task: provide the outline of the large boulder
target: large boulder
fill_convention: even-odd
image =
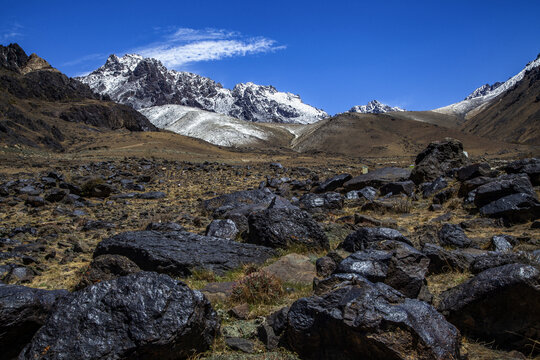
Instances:
[[[90,285],[103,281],[110,280],[119,277],[139,272],[141,269],[132,261],[125,256],[117,255],[100,255],[92,260],[87,270],[84,272],[80,281],[75,288],[78,290]]]
[[[315,249],[329,249],[329,243],[328,239],[321,228],[309,213],[298,209],[280,208],[271,208],[266,210],[251,214],[248,219],[249,229],[247,240],[249,243],[262,245],[274,248],[286,248],[292,245],[300,245]]]
[[[463,150],[463,144],[459,141],[451,138],[447,138],[442,141],[433,142],[429,144],[427,148],[417,155],[415,162],[415,166],[410,175],[411,180],[418,184],[428,181],[432,181],[441,176],[448,174],[452,169],[461,167],[467,164],[468,160]]]
[[[476,163],[462,167],[457,170],[456,175],[457,179],[462,182],[471,179],[478,177],[484,176],[489,177],[493,174],[490,166],[488,163]]]
[[[534,196],[524,193],[520,193],[502,197],[480,208],[479,212],[484,216],[503,219],[504,223],[508,225],[530,221],[540,218],[540,201]]]
[[[106,254],[114,254],[126,256],[143,270],[161,272],[176,276],[189,276],[193,270],[208,270],[220,274],[248,263],[262,264],[265,260],[274,255],[274,251],[269,248],[257,245],[240,243],[227,239],[203,236],[187,232],[176,232],[136,231],[122,233],[104,240],[99,243],[94,253],[94,257]]]
[[[242,209],[252,209],[250,208],[260,209],[268,207],[275,195],[270,190],[265,188],[266,189],[261,189],[240,191],[228,194],[225,194],[211,199],[203,201],[202,205],[205,210],[211,213],[216,217],[224,216],[225,214],[233,212],[242,212]]]
[[[517,174],[522,173],[527,174],[531,182],[535,186],[540,186],[540,159],[536,158],[529,158],[527,159],[517,160],[506,165],[502,168],[509,174]]]
[[[476,257],[475,255],[459,249],[457,250],[447,250],[437,245],[431,243],[427,243],[423,246],[422,251],[430,260],[428,270],[428,274],[436,274],[454,271],[468,271],[470,268]]]
[[[507,175],[496,178],[489,182],[476,188],[474,200],[475,205],[480,208],[492,202],[509,195],[518,194],[527,194],[536,197],[534,189],[528,177],[525,175],[519,174],[521,175]]]
[[[381,283],[374,284],[367,280],[358,278],[355,285],[344,286],[322,296],[314,296],[297,300],[288,311],[283,338],[285,343],[303,359],[399,359],[459,359],[460,332],[431,306],[424,302],[414,299],[407,299],[390,287]]]
[[[217,315],[206,298],[198,291],[193,291],[186,285],[167,276],[148,272],[141,272],[97,284],[62,298],[45,324],[36,334],[29,345],[19,354],[19,359],[172,359],[184,359],[197,352],[208,350],[219,330],[219,321]]]
[[[239,231],[236,225],[233,220],[227,219],[220,219],[218,220],[214,220],[207,226],[206,231],[206,236],[210,236],[223,238],[235,240],[239,232]]]
[[[469,336],[490,342],[494,341],[495,345],[512,349],[521,349],[529,354],[540,339],[540,276],[540,272],[536,267],[522,264],[510,264],[486,270],[464,283],[441,293],[438,310],[442,312],[450,322],[457,326],[463,333]]]
[[[390,240],[399,241],[407,244],[412,245],[410,241],[398,231],[394,229],[382,227],[362,227],[353,233],[349,234],[340,245],[344,250],[351,252],[355,252],[359,250],[363,250],[370,247],[370,243],[381,242],[379,241]]]
[[[32,338],[36,331],[44,324],[56,301],[69,293],[64,290],[45,290],[16,285],[6,285],[0,284],[0,352],[2,358],[7,359],[15,358],[24,347]]]
[[[415,185],[412,181],[408,180],[407,181],[393,182],[389,183],[385,185],[381,188],[381,195],[385,195],[390,194],[394,195],[403,194],[410,196],[412,195],[415,189]]]
[[[391,167],[386,167],[377,169],[368,173],[357,176],[344,183],[343,187],[344,187],[346,191],[359,190],[368,186],[370,186],[378,189],[388,183],[393,182],[406,181],[412,172],[407,168]]]

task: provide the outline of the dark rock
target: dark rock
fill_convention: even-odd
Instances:
[[[392,182],[385,185],[381,188],[381,195],[393,194],[394,195],[400,194],[404,194],[408,196],[412,195],[415,189],[415,185],[413,181],[408,180],[406,181],[396,182]]]
[[[540,229],[540,221],[538,220],[534,220],[536,221],[533,221],[530,227],[530,229]]]
[[[262,264],[265,260],[274,255],[274,251],[268,248],[251,244],[244,244],[225,239],[198,235],[186,232],[176,232],[137,231],[122,233],[104,240],[99,243],[94,253],[94,257],[105,254],[116,254],[126,256],[144,270],[162,272],[177,276],[189,276],[194,269],[202,270],[209,270],[221,274],[249,263]]]
[[[184,283],[176,281],[165,275],[146,272],[141,272],[116,279],[102,282],[66,296],[58,301],[53,312],[43,327],[36,333],[31,342],[19,355],[19,359],[34,359],[46,355],[50,359],[100,359],[104,358],[119,359],[180,359],[189,357],[198,351],[205,351],[210,347],[219,330],[219,323],[217,315],[206,298],[200,292],[189,289]]]
[[[336,268],[335,273],[340,273],[357,274],[373,282],[384,282],[388,272],[388,266],[393,254],[388,252],[379,250],[370,250],[359,251],[352,254],[343,260]]]
[[[479,208],[506,196],[516,194],[527,194],[535,198],[537,197],[531,183],[526,175],[506,175],[492,180],[492,181],[483,185],[479,186],[476,190],[474,201],[475,205]]]
[[[93,181],[91,180],[84,184],[83,189],[82,195],[89,196],[87,197],[105,198],[109,197],[113,190],[111,186],[107,184],[97,181]]]
[[[456,192],[454,188],[447,188],[443,190],[434,195],[433,199],[433,203],[436,204],[443,204],[455,196]]]
[[[333,191],[342,186],[346,182],[352,178],[353,177],[349,174],[342,174],[335,176],[326,180],[319,184],[319,185],[316,190],[317,193],[322,193],[326,192]]]
[[[401,294],[383,283],[374,284],[364,279],[359,281],[353,286],[345,286],[322,296],[314,296],[297,300],[291,307],[287,315],[287,326],[283,336],[289,347],[304,359],[356,359],[360,358],[379,359],[455,359],[459,358],[460,335],[458,330],[450,324],[430,305],[421,301],[403,298]]]
[[[464,271],[469,270],[471,264],[474,260],[473,256],[467,256],[467,254],[458,250],[446,250],[438,245],[427,243],[422,247],[422,252],[428,257],[430,261],[428,269],[428,274],[436,274],[454,271]]]
[[[150,192],[139,194],[138,193],[136,197],[139,199],[148,200],[162,199],[167,197],[167,196],[164,192],[156,191],[152,191],[154,192]]]
[[[540,262],[536,261],[533,257],[528,257],[523,253],[509,253],[491,252],[487,252],[486,254],[476,257],[472,263],[470,267],[470,271],[475,274],[477,274],[489,269],[509,264],[519,263],[523,264],[536,265],[540,265]]]
[[[417,155],[415,162],[415,166],[410,175],[410,179],[418,184],[428,181],[432,181],[441,176],[447,175],[452,169],[464,166],[469,161],[463,151],[463,146],[461,142],[454,139],[447,138],[442,141],[434,142],[430,143],[427,148]]]
[[[393,229],[381,227],[362,227],[355,232],[347,236],[347,237],[341,245],[344,250],[351,252],[355,252],[359,250],[363,250],[370,247],[370,243],[374,242],[378,242],[386,240],[393,240],[403,242],[412,246],[412,243],[398,231]]]
[[[376,198],[378,194],[378,190],[372,187],[368,186],[359,190],[355,190],[347,192],[345,196],[346,200],[355,200],[362,199],[362,198],[370,201],[374,200]]]
[[[212,302],[217,301],[226,302],[232,294],[233,289],[237,282],[230,281],[228,282],[211,282],[205,285],[200,291]]]
[[[507,235],[494,235],[491,240],[492,250],[502,252],[506,252],[511,251],[513,247],[512,243],[516,244],[516,240],[513,236]]]
[[[60,188],[69,190],[70,193],[76,195],[80,196],[82,193],[82,188],[79,186],[74,184],[62,182],[59,185]]]
[[[117,227],[116,224],[100,220],[90,220],[86,221],[82,229],[84,231],[88,231],[102,229],[113,229]]]
[[[237,319],[244,320],[246,320],[249,316],[250,309],[248,304],[246,303],[242,303],[244,304],[237,305],[230,309],[228,313],[231,316]]]
[[[248,219],[249,227],[247,242],[267,246],[274,248],[285,248],[294,244],[306,246],[313,249],[329,249],[329,244],[328,239],[318,224],[307,212],[294,209],[279,209],[269,209],[251,214]]]
[[[235,240],[239,232],[233,220],[227,219],[225,220],[214,220],[210,223],[206,229],[206,236],[210,236],[223,238]]]
[[[316,260],[316,266],[317,276],[322,277],[327,277],[329,276],[336,270],[337,266],[336,262],[332,258],[328,256],[324,256]]]
[[[80,282],[76,285],[75,289],[78,290],[102,281],[112,280],[121,276],[125,276],[131,274],[141,271],[139,267],[131,260],[121,255],[102,255],[93,259],[88,268],[83,274]]]
[[[354,224],[356,225],[360,224],[359,225],[365,226],[367,225],[379,227],[383,225],[383,221],[367,216],[368,215],[355,214],[354,217]]]
[[[477,163],[462,167],[457,170],[456,175],[457,179],[462,182],[471,179],[482,176],[490,177],[492,173],[490,165],[487,163]]]
[[[444,224],[438,235],[439,241],[442,245],[448,245],[457,247],[462,248],[469,247],[472,242],[465,234],[463,230],[459,225],[451,224]]]
[[[463,229],[480,229],[488,227],[500,227],[501,223],[495,219],[483,218],[474,218],[476,219],[466,220],[461,222],[460,225]]]
[[[441,211],[442,209],[442,205],[438,204],[431,204],[429,208],[427,208],[431,211]]]
[[[43,197],[35,196],[30,196],[26,199],[25,204],[29,205],[33,207],[41,207],[45,205],[45,199],[41,198]]]
[[[145,230],[149,231],[152,230],[161,232],[180,231],[184,231],[184,228],[179,224],[172,222],[167,222],[163,223],[159,222],[153,222],[148,224]]]
[[[538,300],[540,296],[540,273],[538,269],[530,265],[516,264],[509,264],[484,271],[468,281],[441,294],[438,310],[442,312],[450,322],[457,326],[464,334],[489,342],[494,341],[496,346],[514,349],[520,349],[529,353],[540,339],[540,304]]]
[[[15,358],[24,347],[32,338],[34,334],[45,322],[55,303],[59,298],[68,294],[66,290],[53,290],[53,291],[38,289],[15,285],[4,285],[0,284],[0,353],[4,359],[8,359]]]
[[[267,208],[270,203],[275,196],[270,190],[266,189],[258,190],[251,190],[241,191],[223,195],[207,200],[203,201],[202,205],[205,210],[212,213],[215,217],[219,217],[234,211],[238,213],[242,212],[242,208],[248,208],[250,209],[255,207],[261,209]]]
[[[64,198],[68,193],[66,190],[58,188],[54,188],[50,190],[49,190],[45,196],[45,200],[51,202],[58,202],[63,200]]]
[[[323,194],[317,194],[309,193],[302,196],[299,200],[299,207],[310,212],[319,211],[326,211],[339,209],[343,208],[344,201],[342,195],[338,193],[334,192],[327,192]]]
[[[225,343],[227,346],[233,350],[237,351],[241,351],[245,353],[254,353],[254,345],[252,341],[247,339],[242,338],[230,337],[226,337],[225,339]]]
[[[458,191],[458,195],[461,197],[467,197],[469,193],[470,193],[479,187],[483,185],[493,181],[493,178],[485,177],[478,177],[466,181],[461,183],[460,187]],[[474,201],[474,196],[473,199]]]
[[[518,193],[500,198],[480,208],[479,210],[482,215],[495,218],[502,218],[506,224],[521,223],[540,218],[540,203],[536,197],[525,193]]]
[[[510,163],[503,167],[504,171],[505,171],[509,174],[516,174],[523,173],[527,174],[531,182],[535,186],[540,186],[540,159],[536,158],[529,158],[515,161]]]
[[[378,189],[387,183],[394,182],[404,181],[408,179],[411,173],[410,169],[394,167],[385,167],[373,171],[353,178],[349,181],[345,182],[343,186],[346,191],[359,190],[365,187],[370,186]]]
[[[431,182],[427,182],[420,185],[420,189],[422,192],[424,198],[426,198],[432,195],[436,192],[445,188],[448,186],[448,183],[444,177],[440,176]]]
[[[40,195],[42,192],[42,190],[38,189],[37,190],[34,186],[28,185],[18,190],[19,194],[34,196]]]
[[[14,283],[18,284],[31,282],[36,274],[33,270],[28,267],[24,266],[13,266],[8,273],[2,280],[5,283],[10,284]]]

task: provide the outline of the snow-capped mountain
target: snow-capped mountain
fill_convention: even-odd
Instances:
[[[496,83],[492,85],[484,85],[478,88],[468,96],[463,101],[433,110],[436,112],[461,116],[465,116],[474,110],[474,113],[482,109],[485,105],[498,96],[515,86],[518,82],[522,80],[526,72],[536,67],[540,66],[540,56],[535,60],[528,63],[523,70],[503,83]]]
[[[154,106],[173,104],[198,108],[230,116],[247,121],[310,124],[329,116],[326,112],[303,103],[298,95],[277,91],[274,87],[257,85],[249,82],[237,84],[232,90],[226,88],[209,78],[192,73],[169,70],[162,65],[160,61],[150,58],[144,58],[139,55],[129,54],[122,57],[111,55],[103,66],[86,76],[77,79],[89,85],[93,90],[103,95],[108,95],[114,101],[131,106],[137,110]]]
[[[348,112],[363,113],[372,113],[376,114],[389,112],[396,111],[406,111],[398,107],[392,107],[388,105],[381,103],[376,100],[371,100],[368,104],[364,105],[358,105],[351,108]]]

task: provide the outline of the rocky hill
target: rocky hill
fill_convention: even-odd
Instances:
[[[30,146],[44,146],[58,150],[63,150],[62,142],[69,141],[73,132],[87,131],[89,126],[108,129],[127,129],[133,131],[157,130],[146,118],[129,107],[115,103],[95,93],[86,85],[76,80],[69,78],[52,67],[48,62],[34,54],[29,56],[15,43],[8,46],[0,46],[0,141],[10,144],[24,144]],[[72,123],[85,124],[85,126],[73,126]]]
[[[299,95],[277,91],[274,87],[257,85],[250,82],[237,84],[232,90],[226,88],[209,78],[187,72],[180,72],[166,69],[158,60],[133,54],[129,54],[122,57],[111,55],[103,66],[86,76],[78,78],[81,82],[89,85],[91,89],[120,103],[129,105],[136,109],[171,104],[193,107],[226,115],[247,121],[307,124],[318,121],[329,116],[325,112],[303,103]]]

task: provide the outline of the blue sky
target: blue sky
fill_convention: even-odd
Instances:
[[[337,1],[222,1],[53,1],[3,1],[0,16],[0,40],[3,45],[16,41],[29,53],[35,52],[67,75],[73,76],[93,70],[103,64],[109,54],[123,55],[127,52],[137,52],[161,58],[169,67],[208,76],[228,87],[233,87],[235,83],[249,81],[265,85],[273,85],[279,90],[300,94],[305,102],[334,114],[375,99],[411,110],[427,110],[457,102],[481,84],[505,80],[519,71],[540,52],[540,1]]]

